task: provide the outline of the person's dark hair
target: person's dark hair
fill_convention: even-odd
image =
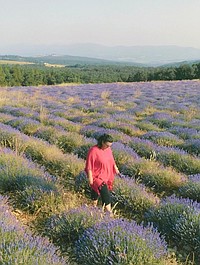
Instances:
[[[107,134],[102,134],[104,135],[99,136],[97,140],[97,144],[99,148],[101,148],[103,144],[104,143],[108,142],[112,143],[113,141],[113,137],[111,135]]]

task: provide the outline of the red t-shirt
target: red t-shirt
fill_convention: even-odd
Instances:
[[[115,163],[111,148],[109,147],[103,150],[96,145],[92,147],[91,147],[89,151],[87,156],[85,169],[86,173],[90,170],[92,171],[93,181],[93,185],[91,185],[92,189],[98,193],[99,194],[98,186],[99,187],[101,186],[103,182],[107,184],[109,189],[112,190],[112,188],[115,172],[116,174],[115,167]]]

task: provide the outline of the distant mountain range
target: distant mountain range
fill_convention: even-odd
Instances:
[[[0,55],[7,54],[15,54],[23,56],[21,57],[34,58],[38,58],[46,60],[55,61],[62,64],[61,61],[65,64],[68,62],[67,64],[81,63],[98,64],[118,64],[116,63],[140,66],[158,66],[167,64],[168,65],[181,62],[196,61],[200,61],[200,49],[190,47],[170,46],[116,46],[110,47],[102,45],[87,43],[89,44],[58,45],[38,45],[34,46],[26,45],[27,46],[21,45],[17,47],[8,47],[6,54],[4,49],[0,48]]]
[[[59,67],[63,66],[92,65],[114,65],[123,66],[127,65],[130,66],[145,67],[146,65],[130,62],[120,62],[109,60],[85,57],[77,56],[63,55],[59,55],[51,54],[53,55],[41,56],[29,56],[29,57],[14,55],[0,55],[0,64],[13,64],[17,63],[18,64],[22,64],[22,65],[26,63],[33,64],[49,66],[55,66]]]
[[[90,57],[109,60],[120,62],[129,62],[142,64],[154,66],[184,61],[200,60],[200,49],[193,48],[189,47],[169,46],[116,46],[110,47],[101,45],[91,44],[77,44],[65,46],[66,52],[65,54],[76,56],[81,56]]]

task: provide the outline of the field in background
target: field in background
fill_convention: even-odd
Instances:
[[[7,60],[0,60],[0,64],[7,64],[14,65],[12,64],[21,65],[31,65],[36,63],[30,62],[17,61]]]
[[[106,221],[97,216],[94,221],[86,208],[80,208],[85,204],[90,205],[87,181],[83,171],[86,155],[89,148],[96,143],[98,136],[103,133],[110,133],[114,138],[112,149],[122,177],[116,177],[113,195],[117,220],[124,218],[145,225],[150,221],[166,240],[168,255],[164,250],[164,246],[155,235],[151,245],[144,228],[140,228],[147,244],[141,243],[140,261],[134,260],[135,264],[189,264],[199,264],[200,233],[199,228],[200,214],[200,81],[155,82],[96,84],[79,85],[0,88],[0,140],[2,157],[0,161],[0,191],[3,196],[8,195],[10,204],[21,217],[27,216],[30,221],[25,223],[39,233],[46,236],[58,247],[64,256],[81,264],[80,258],[74,257],[79,250],[86,265],[90,263],[84,255],[86,250],[77,248],[77,240],[83,240],[82,235],[87,235],[87,229],[95,227],[97,220],[101,223]],[[119,239],[120,254],[114,248],[113,264],[131,264],[131,260],[124,248],[123,240]],[[83,244],[87,246],[88,258],[93,253],[92,246],[88,247],[88,241]],[[154,257],[156,243],[160,254],[156,254],[159,258]],[[134,223],[131,234],[136,229]],[[74,209],[79,209],[76,213],[72,213]],[[65,232],[64,242],[62,236]],[[56,264],[61,264],[60,259]]]
[[[0,60],[0,64],[5,65],[5,64],[14,65],[33,65],[36,63],[32,62],[19,61],[7,60]],[[44,66],[49,67],[56,67],[60,68],[65,67],[65,65],[57,64],[44,63]]]

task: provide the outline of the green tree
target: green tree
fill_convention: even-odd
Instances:
[[[134,81],[139,81],[137,82],[142,81],[147,81],[147,71],[143,69],[142,69],[140,70],[139,70],[136,72],[134,77]]]
[[[6,77],[5,79],[6,76],[4,72],[2,67],[0,65],[0,86],[5,86],[6,84]]]
[[[12,78],[13,78],[11,73],[10,70],[11,72],[11,67],[7,65],[4,65],[3,68],[5,74],[6,86],[12,86]]]
[[[198,79],[200,79],[200,63],[198,63],[193,65],[192,65],[194,73],[194,77]]]
[[[24,71],[24,76],[23,76],[24,78],[22,84],[24,86],[30,86],[35,84],[34,79],[34,73],[33,69],[29,68],[31,69],[25,68]]]
[[[194,67],[193,69],[190,65],[184,64],[182,65],[177,68],[176,69],[176,79],[181,80],[193,79],[195,75],[194,74]]]
[[[21,86],[23,82],[23,77],[22,68],[21,68],[18,66],[14,66],[11,70],[12,77],[12,81],[11,85],[17,86]]]

